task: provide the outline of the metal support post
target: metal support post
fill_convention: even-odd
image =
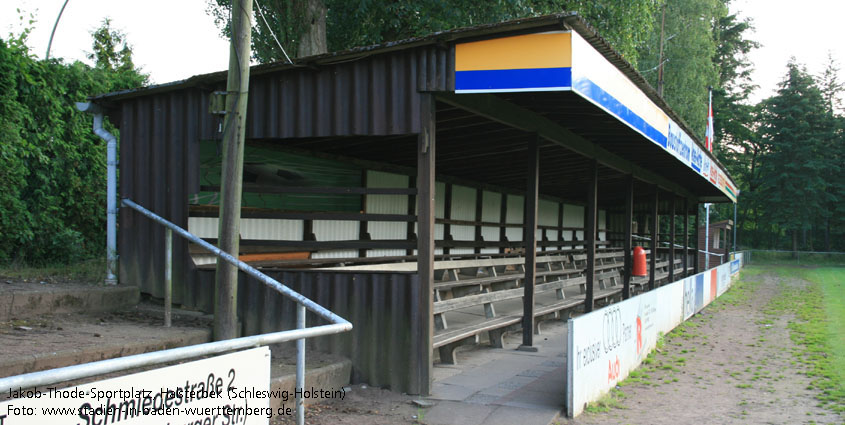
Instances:
[[[172,287],[172,273],[173,263],[172,259],[173,247],[172,230],[169,228],[165,228],[165,286],[164,303],[164,327],[171,327]]]
[[[296,406],[296,421],[297,425],[304,425],[304,418],[305,408],[303,396],[305,388],[305,368],[306,364],[305,349],[305,338],[296,340],[297,353],[296,374],[296,386],[295,390]],[[305,306],[301,304],[297,304],[297,330],[305,329],[306,325],[306,310]]]

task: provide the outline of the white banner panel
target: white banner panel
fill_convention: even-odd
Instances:
[[[16,399],[0,403],[0,425],[101,425],[110,424],[133,425],[206,424],[231,425],[248,423],[252,425],[267,425],[273,412],[270,407],[270,351],[267,346],[234,353],[68,388],[41,387],[30,390],[24,389],[12,390],[8,395]]]
[[[589,402],[597,400],[635,369],[655,346],[660,333],[666,334],[708,304],[730,286],[731,264],[727,263],[718,267],[675,282],[626,300],[575,318],[568,321],[567,382],[567,412],[572,417],[579,415]]]

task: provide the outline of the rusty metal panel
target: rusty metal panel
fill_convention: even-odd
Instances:
[[[367,383],[373,386],[387,387],[398,392],[419,393],[414,376],[420,372],[416,354],[427,348],[420,346],[421,327],[428,322],[419,316],[418,275],[411,273],[362,273],[346,272],[265,270],[265,273],[351,322],[354,327],[351,332],[307,340],[311,348],[349,357],[353,364],[352,383]],[[239,272],[239,314],[245,336],[295,328],[295,304],[259,282]],[[213,287],[214,270],[195,270],[198,284]],[[323,323],[314,315],[309,312],[306,321],[309,326]],[[212,305],[209,297],[201,309],[208,311]]]

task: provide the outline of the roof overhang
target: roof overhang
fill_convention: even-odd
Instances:
[[[694,136],[649,97],[643,90],[599,52],[576,31],[560,30],[507,36],[455,44],[455,95],[507,94],[511,100],[518,103],[520,94],[544,92],[571,92],[639,134],[641,140],[629,140],[628,143],[651,143],[680,164],[688,168],[691,174],[713,186],[730,201],[736,202],[738,189],[721,164],[695,140]],[[709,196],[713,200],[725,201],[717,196]]]

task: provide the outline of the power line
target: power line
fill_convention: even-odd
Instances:
[[[290,59],[282,45],[275,34],[272,29],[269,25],[263,13],[262,8],[258,0],[255,0],[258,12],[266,26],[287,60],[288,63],[293,64],[293,61]]]

